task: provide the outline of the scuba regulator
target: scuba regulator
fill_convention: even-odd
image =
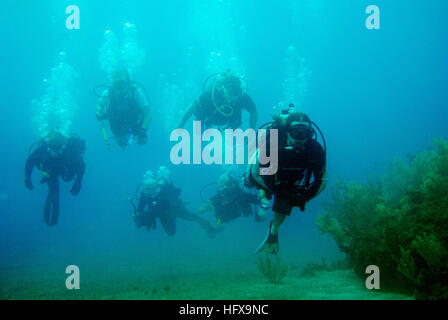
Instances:
[[[297,112],[293,103],[290,103],[288,107],[288,109],[285,109],[281,110],[281,114],[284,115],[292,114]]]

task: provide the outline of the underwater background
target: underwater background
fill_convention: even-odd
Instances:
[[[342,1],[265,1],[209,0],[173,1],[63,0],[15,1],[5,0],[0,15],[3,26],[0,99],[3,110],[0,120],[1,173],[0,186],[0,299],[379,299],[411,298],[387,291],[371,292],[364,287],[364,280],[349,269],[325,272],[314,277],[300,277],[301,270],[311,263],[339,261],[345,257],[331,236],[318,231],[315,218],[324,211],[321,204],[329,195],[325,192],[311,201],[304,213],[295,209],[280,231],[281,259],[291,267],[282,284],[272,285],[259,272],[254,251],[265,234],[267,223],[255,223],[252,216],[227,223],[216,239],[209,239],[197,225],[178,219],[176,236],[168,237],[160,227],[150,232],[135,227],[127,197],[133,194],[144,173],[166,165],[170,170],[175,184],[182,189],[181,197],[193,213],[201,204],[200,191],[206,184],[216,181],[227,166],[185,165],[175,166],[170,163],[170,133],[189,104],[200,95],[203,83],[209,74],[230,69],[247,80],[249,94],[258,108],[258,125],[267,122],[291,101],[316,122],[324,133],[328,149],[327,158],[328,184],[332,185],[339,177],[363,183],[368,175],[383,174],[393,157],[408,158],[430,147],[434,138],[447,138],[448,99],[447,94],[447,3],[443,1]],[[42,221],[42,210],[47,189],[38,182],[40,172],[33,170],[35,189],[30,193],[23,184],[24,165],[30,146],[55,125],[86,140],[86,171],[81,192],[76,198],[69,194],[70,183],[61,183],[60,218],[57,226],[51,229]],[[146,146],[133,145],[123,150],[114,145],[108,150],[95,114],[97,98],[93,88],[110,83],[110,74],[118,59],[125,60],[133,78],[148,90],[152,117]],[[65,267],[75,264],[81,270],[81,290],[68,291],[65,287]],[[365,7],[376,4],[381,9],[381,30],[367,30]],[[73,3],[80,8],[81,30],[67,30],[65,8]],[[204,194],[211,195],[213,189],[205,189]]]

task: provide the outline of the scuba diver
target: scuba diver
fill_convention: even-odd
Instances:
[[[267,217],[267,210],[269,207],[269,202],[265,199],[260,199],[257,195],[243,191],[239,185],[239,181],[227,173],[223,173],[220,177],[217,184],[216,194],[211,197],[209,201],[205,201],[205,204],[198,209],[198,213],[202,214],[210,211],[214,211],[217,227],[221,227],[221,223],[226,223],[240,217],[246,217],[254,215],[256,222],[264,222]],[[257,205],[261,207],[256,213],[252,205]]]
[[[278,230],[287,216],[291,214],[293,207],[298,207],[303,213],[307,202],[314,198],[325,188],[326,180],[326,146],[324,138],[318,126],[305,114],[294,111],[294,107],[291,103],[289,110],[283,110],[281,114],[273,117],[274,121],[265,125],[266,129],[278,129],[278,171],[273,175],[259,175],[260,168],[266,167],[257,163],[250,166],[244,177],[246,186],[259,188],[261,197],[270,200],[274,195],[274,202],[273,206],[274,218],[270,223],[265,239],[255,252],[267,251],[276,255],[279,249],[278,238]],[[323,147],[317,140],[317,130],[323,140]],[[270,140],[267,136],[267,145]],[[266,150],[270,150],[268,145]]]
[[[150,169],[145,173],[137,207],[129,198],[134,209],[134,221],[139,228],[143,226],[148,230],[156,228],[156,218],[159,218],[165,232],[169,236],[174,236],[176,232],[176,219],[179,218],[189,221],[196,222],[206,233],[209,238],[213,238],[218,233],[218,229],[214,228],[208,221],[190,212],[185,206],[180,197],[181,192],[179,188],[175,187],[171,179],[169,170],[165,167],[160,167],[155,175]]]
[[[227,71],[228,72],[214,74],[208,77],[205,82],[203,88],[203,92],[199,98],[194,101],[186,111],[178,124],[178,128],[183,128],[188,119],[193,115],[207,127],[215,126],[223,129],[227,128],[232,129],[238,128],[241,124],[242,120],[242,109],[248,110],[250,117],[250,127],[255,128],[257,121],[257,111],[254,103],[248,94],[244,92],[241,79]]]
[[[38,143],[38,147],[30,154],[26,162],[25,169],[25,186],[30,190],[34,189],[31,179],[32,172],[35,165],[44,174],[40,182],[48,184],[48,193],[45,204],[44,211],[44,219],[48,226],[53,226],[57,224],[59,215],[59,175],[66,182],[74,180],[71,190],[71,193],[76,196],[81,191],[81,184],[85,170],[85,163],[83,158],[85,149],[85,140],[74,136],[65,136],[59,130],[54,130],[49,133]]]
[[[118,145],[123,148],[129,145],[135,137],[138,144],[143,146],[147,141],[147,132],[151,117],[148,100],[144,88],[136,83],[130,80],[129,73],[125,68],[114,72],[112,78],[112,85],[102,93],[99,99],[97,107],[97,119],[102,122],[107,119],[110,124],[110,128]],[[108,144],[108,141],[103,124],[103,133]]]

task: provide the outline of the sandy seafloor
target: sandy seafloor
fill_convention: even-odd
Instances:
[[[55,241],[58,229],[49,229],[39,223],[47,241],[26,250],[18,245],[25,235],[17,233],[17,243],[13,243],[4,250],[0,262],[0,299],[187,299],[237,300],[246,299],[286,300],[292,299],[413,299],[409,296],[380,290],[372,291],[365,289],[365,278],[358,277],[353,270],[341,270],[317,272],[313,277],[301,275],[303,269],[310,263],[321,263],[324,258],[328,266],[343,257],[331,241],[319,234],[292,233],[293,226],[286,225],[282,237],[281,260],[289,266],[289,272],[279,285],[270,284],[257,268],[258,255],[253,253],[265,229],[264,224],[245,224],[241,226],[260,237],[248,237],[235,225],[231,225],[216,239],[209,241],[198,227],[181,221],[178,225],[178,232],[175,237],[167,237],[159,230],[152,232],[137,230],[131,225],[129,235],[119,233],[127,226],[121,226],[109,231],[118,236],[112,238],[103,234],[105,230],[92,226],[92,236],[83,238],[67,233],[61,241]],[[80,270],[80,290],[68,290],[64,284],[68,276],[65,272],[67,265],[77,265]],[[74,237],[74,241],[67,242]]]
[[[0,299],[193,299],[217,300],[264,299],[270,300],[297,299],[412,299],[412,297],[382,290],[372,291],[365,289],[365,278],[357,276],[353,270],[343,270],[318,272],[313,277],[300,275],[309,263],[321,263],[324,258],[328,266],[344,257],[330,238],[316,233],[293,232],[296,227],[292,225],[285,225],[281,240],[280,258],[290,267],[288,273],[279,285],[270,284],[257,268],[258,255],[253,253],[265,231],[265,225],[245,222],[230,224],[215,240],[206,239],[200,227],[182,221],[178,222],[178,231],[175,237],[168,237],[160,230],[149,232],[134,227],[131,220],[128,225],[116,225],[115,229],[99,228],[95,225],[87,225],[92,230],[83,237],[76,233],[76,225],[70,230],[49,229],[42,224],[36,225],[45,239],[34,243],[26,241],[25,231],[19,231],[14,239],[0,254]],[[65,272],[67,265],[78,265],[80,272],[80,290],[68,290],[65,285],[68,276]],[[122,233],[128,228],[129,233]]]
[[[413,299],[409,296],[380,290],[367,290],[364,285],[364,280],[356,275],[353,270],[320,271],[314,276],[300,276],[300,268],[292,266],[281,284],[276,285],[268,282],[260,273],[255,264],[245,264],[235,268],[233,264],[203,265],[201,269],[196,266],[177,268],[167,268],[163,271],[150,266],[141,264],[134,266],[127,264],[115,264],[102,268],[88,268],[89,272],[84,271],[81,265],[81,290],[67,290],[65,286],[65,276],[63,266],[57,263],[30,267],[18,267],[1,270],[0,286],[0,299],[163,299],[208,299],[212,300],[247,299],[287,300],[316,299],[346,300],[355,299],[365,300],[376,299]]]

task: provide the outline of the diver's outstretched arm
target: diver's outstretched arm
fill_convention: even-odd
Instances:
[[[188,120],[194,113],[197,107],[197,101],[194,101],[190,106],[185,112],[180,121],[177,127],[178,128],[183,128]]]
[[[213,238],[220,230],[212,226],[212,224],[207,220],[191,212],[187,209],[184,206],[183,208],[179,208],[176,213],[176,217],[189,221],[197,222],[200,226],[206,233],[208,237]]]
[[[81,161],[77,168],[76,174],[76,178],[74,183],[73,184],[71,191],[72,194],[75,195],[79,194],[81,187],[82,180],[85,172],[85,164],[84,160],[81,160]]]
[[[202,205],[197,209],[197,213],[199,214],[203,214],[209,212],[214,211],[214,207],[212,202],[210,201],[208,201]]]
[[[29,190],[33,190],[33,185],[31,180],[31,176],[35,163],[35,159],[34,159],[31,157],[29,157],[26,162],[25,169],[25,177],[24,182],[25,180],[25,185]]]
[[[44,148],[40,147],[32,152],[32,153],[28,158],[25,165],[25,183],[26,187],[30,190],[33,190],[33,185],[31,181],[31,177],[34,166],[37,165],[37,164]]]
[[[244,96],[244,107],[249,113],[249,119],[250,127],[254,129],[255,129],[257,124],[258,118],[257,108],[256,108],[255,104],[251,98],[246,93]]]
[[[251,128],[255,129],[257,124],[258,117],[257,110],[255,109],[251,112],[250,113],[250,120],[249,118],[250,126]]]
[[[326,174],[325,165],[326,157],[323,151],[324,150],[320,150],[318,156],[314,157],[318,159],[312,169],[312,173],[314,176],[314,180],[313,182],[307,191],[304,196],[305,200],[308,201],[315,197],[321,191],[322,191],[321,187],[323,183],[325,174]],[[309,178],[308,176],[308,181],[305,182],[309,183],[310,176]]]
[[[148,107],[147,105],[142,108],[143,110],[143,115],[142,128],[147,131],[152,118],[151,112],[149,106]]]
[[[137,210],[138,214],[143,214],[145,211],[148,201],[144,195],[143,192],[140,196],[138,204],[138,208]]]
[[[147,133],[148,129],[151,119],[151,115],[149,107],[147,105],[142,108],[143,115],[141,124],[141,128],[136,132],[137,140],[138,145],[143,145],[147,143]]]

